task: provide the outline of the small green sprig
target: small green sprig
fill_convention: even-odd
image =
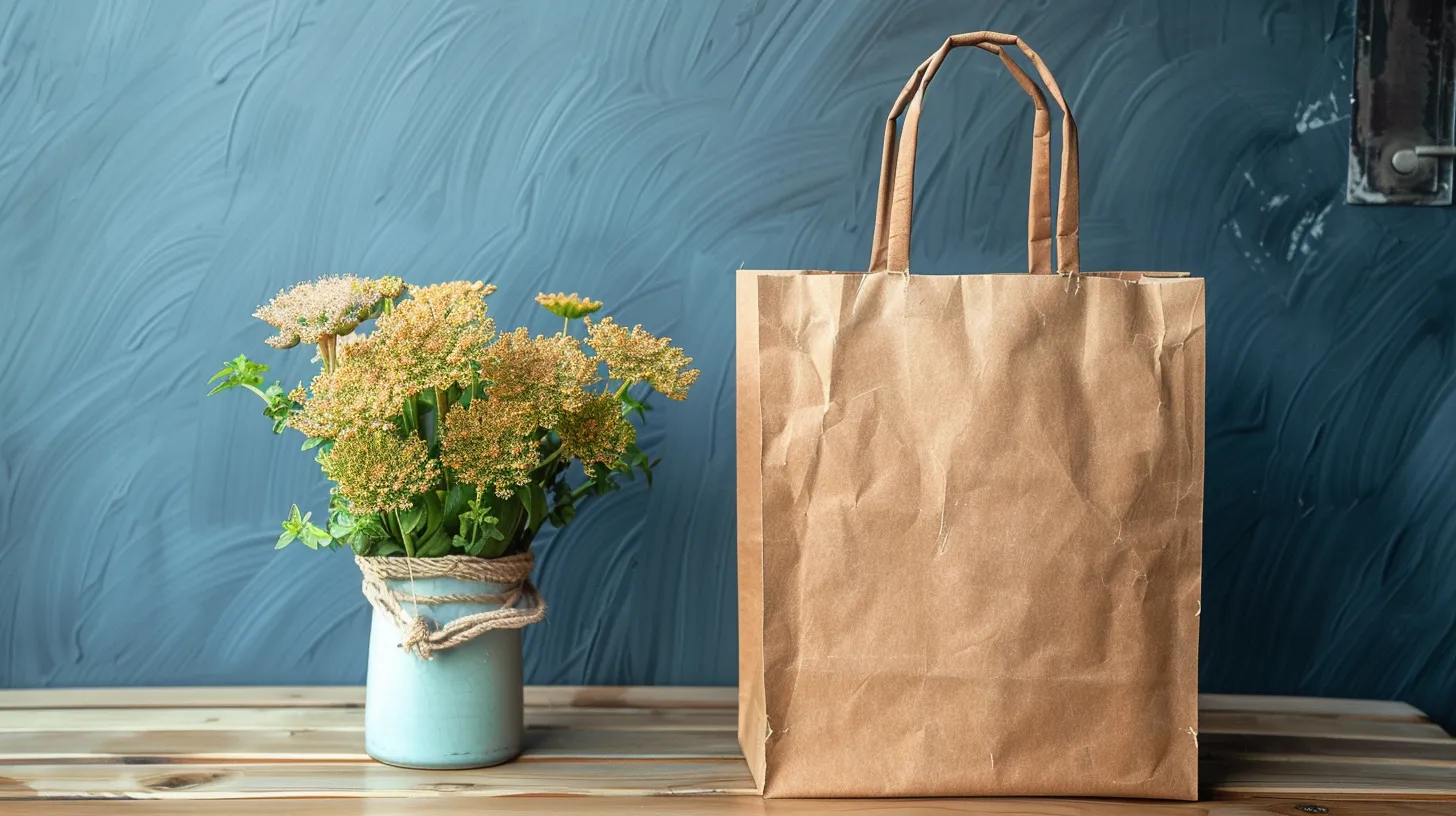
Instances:
[[[273,430],[275,434],[282,434],[286,427],[288,418],[299,408],[276,381],[265,389],[259,388],[263,381],[262,375],[269,370],[268,366],[251,360],[244,355],[240,355],[225,364],[208,382],[217,384],[209,391],[208,396],[239,387],[246,388],[265,402],[263,414],[274,421]]]
[[[492,514],[492,508],[483,495],[478,494],[476,498],[468,501],[468,509],[459,514],[461,533],[454,536],[453,544],[469,555],[477,557],[495,557],[501,555],[510,542],[498,527],[500,519]]]
[[[301,514],[298,506],[294,504],[289,518],[283,522],[282,526],[284,531],[279,538],[275,549],[281,549],[296,540],[300,541],[311,550],[316,550],[321,546],[329,546],[333,543],[333,539],[327,531],[310,522],[311,513]]]

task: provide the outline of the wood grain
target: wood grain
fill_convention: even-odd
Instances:
[[[465,771],[425,771],[401,769],[371,762],[246,763],[161,765],[89,764],[22,765],[0,766],[0,800],[75,797],[98,798],[172,798],[195,799],[354,797],[574,795],[587,796],[730,794],[749,795],[756,791],[744,760],[632,762],[592,761],[513,762],[493,768]]]
[[[1354,719],[1425,722],[1429,719],[1418,709],[1404,702],[1394,701],[1360,700],[1305,697],[1216,694],[1200,694],[1199,709],[1203,714],[1230,712],[1282,714]]]
[[[361,708],[282,707],[278,708],[84,708],[0,710],[0,732],[57,731],[217,730],[235,731],[256,730],[362,730],[365,716]],[[729,709],[607,709],[528,707],[525,714],[527,727],[638,730],[720,730],[736,732],[736,711]]]
[[[73,708],[200,708],[363,707],[365,690],[359,686],[262,687],[113,688],[93,689],[40,689],[0,690],[0,709]],[[736,711],[737,691],[735,687],[666,687],[638,687],[528,686],[524,692],[527,706],[666,709],[677,708],[716,708]]]
[[[197,802],[154,800],[84,802],[6,802],[5,816],[195,816],[200,813],[233,816],[450,816],[572,816],[579,814],[594,816],[807,816],[814,814],[857,816],[1309,816],[1310,810],[1296,810],[1300,805],[1327,816],[1456,816],[1456,804],[1432,802],[1347,802],[1331,800],[1247,800],[1194,803],[1130,803],[1115,801],[1005,799],[914,800],[762,800],[756,797],[611,797],[591,799],[564,797],[493,798],[485,810],[479,798],[230,800],[208,802],[204,809]]]
[[[1456,774],[1447,766],[1338,761],[1325,758],[1267,758],[1245,757],[1205,760],[1200,762],[1200,785],[1211,797],[1224,798],[1247,796],[1311,796],[1334,799],[1434,799],[1456,801]]]
[[[309,686],[287,687],[251,686],[235,687],[43,689],[0,690],[0,709],[147,707],[151,708],[290,707],[363,707],[364,691],[361,686]],[[736,708],[737,692],[735,687],[634,687],[528,686],[525,697],[527,705],[623,708]],[[1286,714],[1352,719],[1427,722],[1423,712],[1404,702],[1256,695],[1200,694],[1199,709],[1204,714],[1228,712]]]
[[[187,761],[202,762],[367,761],[362,730],[303,730],[227,730],[41,731],[0,733],[0,764],[41,763]],[[733,730],[648,730],[561,728],[527,728],[525,761],[567,758],[590,759],[734,759],[742,756]]]
[[[1310,737],[1256,734],[1201,734],[1199,740],[1200,755],[1205,757],[1272,756],[1291,758],[1315,756],[1329,758],[1357,758],[1365,761],[1410,764],[1433,764],[1449,766],[1456,772],[1456,740],[1422,742],[1373,739],[1326,737]]]
[[[716,794],[751,795],[755,789],[742,758],[728,760],[638,761],[519,761],[495,768],[470,771],[413,771],[364,762],[117,764],[0,764],[0,800],[47,798],[163,798],[218,799],[306,797],[400,797],[451,794],[466,796],[572,795],[579,796]],[[1297,796],[1331,799],[1436,799],[1456,801],[1456,777],[1448,767],[1334,761],[1317,758],[1269,759],[1242,757],[1235,760],[1205,760],[1200,770],[1206,798]]]
[[[736,745],[736,692],[721,688],[534,688],[527,690],[527,753],[515,763],[476,771],[424,772],[385,767],[364,755],[362,691],[349,686],[302,689],[159,689],[0,692],[0,811],[43,813],[79,812],[86,799],[105,798],[107,807],[135,813],[450,813],[477,812],[489,796],[491,813],[858,813],[1151,814],[1307,814],[1292,807],[1313,802],[1333,814],[1456,814],[1456,741],[1410,706],[1395,702],[1204,696],[1200,722],[1201,770],[1206,797],[1235,801],[1197,805],[1019,800],[761,802]],[[1361,799],[1358,811],[1336,803]],[[163,810],[165,800],[188,800]]]
[[[1355,739],[1376,739],[1423,742],[1447,742],[1452,738],[1437,725],[1426,722],[1342,719],[1332,717],[1271,713],[1221,712],[1199,712],[1199,734],[1254,734]]]

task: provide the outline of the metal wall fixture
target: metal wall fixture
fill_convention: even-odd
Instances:
[[[1355,7],[1355,52],[1351,120],[1351,144],[1346,201],[1353,204],[1446,205],[1452,204],[1453,168],[1456,164],[1456,143],[1453,139],[1453,96],[1456,86],[1456,0],[1357,0]]]

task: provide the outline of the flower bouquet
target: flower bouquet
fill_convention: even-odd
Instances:
[[[395,277],[330,276],[288,288],[254,313],[279,331],[266,342],[275,348],[312,347],[320,370],[308,386],[263,385],[267,367],[241,354],[214,376],[212,393],[243,387],[261,398],[275,433],[296,429],[333,485],[325,520],[293,507],[276,545],[351,549],[364,575],[364,592],[374,609],[366,703],[366,747],[378,760],[414,767],[477,767],[507,760],[519,753],[521,733],[520,627],[542,619],[546,606],[530,581],[531,543],[545,525],[569,525],[583,499],[618,489],[620,480],[641,474],[650,485],[654,463],[637,445],[634,421],[645,420],[650,392],[681,401],[699,374],[682,350],[636,326],[629,329],[608,318],[591,320],[603,304],[575,295],[541,294],[536,301],[563,322],[560,333],[532,336],[524,327],[501,333],[488,313],[487,299],[497,288],[472,281],[412,287]]]

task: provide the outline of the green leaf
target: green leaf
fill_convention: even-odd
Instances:
[[[488,558],[494,558],[499,557],[505,552],[510,543],[502,535],[500,538],[491,540],[481,540],[477,557]]]
[[[586,470],[590,480],[592,495],[604,495],[620,488],[614,477],[613,469],[604,464],[594,463]]]
[[[282,524],[284,532],[279,538],[275,549],[280,549],[295,540],[303,539],[307,528],[314,526],[307,523],[312,514],[301,514],[298,506],[293,504],[290,515]],[[305,544],[309,543],[304,539]]]
[[[570,523],[575,518],[576,510],[574,503],[570,501],[565,501],[556,505],[549,515],[549,520],[553,526],[560,528],[564,527]]]
[[[295,404],[282,388],[280,383],[276,382],[264,391],[264,398],[267,403],[263,412],[265,416],[274,419],[274,432],[281,434],[286,427],[286,423],[295,411]]]
[[[539,529],[546,518],[548,511],[546,495],[544,489],[539,485],[534,483],[517,489],[515,495],[527,514],[527,525],[533,532]]]
[[[639,400],[634,397],[628,392],[624,392],[620,398],[623,405],[623,416],[630,416],[635,413],[645,421],[645,413],[653,408],[646,403],[645,399]]]
[[[427,512],[427,520],[423,537],[428,537],[441,530],[443,519],[443,507],[439,492],[431,490],[425,493],[425,504]]]
[[[403,404],[403,408],[402,412],[405,424],[406,430],[420,428],[416,399],[406,399]]]
[[[313,524],[305,524],[302,533],[299,537],[303,544],[312,550],[316,550],[321,546],[327,546],[332,544],[332,537],[324,530]]]
[[[434,534],[423,539],[415,548],[415,556],[424,558],[448,555],[452,542],[452,538],[445,534],[443,530],[436,530]]]
[[[372,538],[383,538],[388,537],[388,532],[384,526],[382,518],[375,514],[356,519],[357,528],[361,534],[365,535]]]
[[[491,506],[492,516],[496,520],[490,523],[495,530],[502,535],[507,542],[513,538],[521,524],[524,508],[521,502],[513,500],[495,500]],[[488,535],[489,531],[483,527],[483,531]]]
[[[427,517],[427,512],[422,503],[417,502],[412,507],[398,512],[398,519],[403,533],[410,534],[417,530]]]
[[[405,551],[402,545],[392,539],[384,539],[377,544],[377,548],[375,554],[382,557],[404,554]]]
[[[301,450],[306,451],[317,447],[328,441],[327,438],[321,437],[309,437],[302,445]]]
[[[467,509],[476,492],[474,487],[456,483],[446,492],[442,510],[443,514],[443,523],[447,528],[456,527],[461,516]]]
[[[240,355],[232,360],[225,363],[223,368],[208,380],[209,384],[221,380],[214,388],[209,391],[209,396],[232,388],[246,386],[259,386],[262,381],[262,374],[268,370],[267,366],[250,360],[244,355]]]

